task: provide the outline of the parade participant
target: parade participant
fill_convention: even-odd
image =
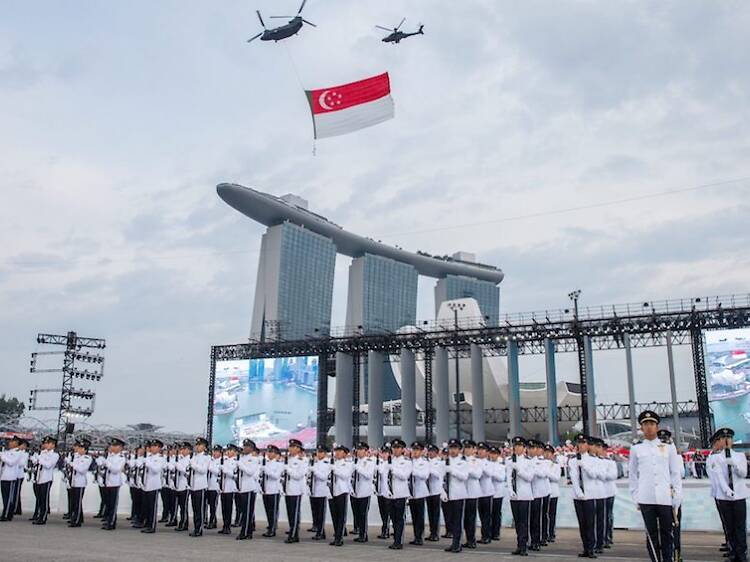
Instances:
[[[8,440],[8,449],[4,451],[0,452],[0,490],[2,494],[3,505],[3,509],[0,521],[12,521],[15,512],[17,480],[17,468],[22,458],[19,448],[20,438],[15,435]]]
[[[127,520],[131,521],[132,526],[136,528],[142,528],[141,514],[142,510],[142,491],[140,485],[140,470],[142,466],[143,457],[145,456],[145,448],[139,445],[132,454],[128,455],[126,463],[128,474],[128,483],[131,502],[131,513]]]
[[[162,484],[162,475],[166,461],[161,452],[164,444],[158,439],[152,439],[149,444],[147,455],[143,463],[142,487],[143,493],[142,505],[143,511],[143,523],[144,527],[140,532],[150,534],[155,533],[156,529],[158,509],[158,500]]]
[[[594,498],[594,552],[598,554],[603,552],[606,532],[606,503],[605,499],[606,495],[605,487],[606,471],[601,457],[604,443],[599,437],[589,437],[589,451],[596,475],[595,479],[589,486],[590,497]]]
[[[235,476],[237,472],[237,455],[238,449],[235,444],[231,443],[226,445],[226,453],[225,457],[220,465],[220,473],[218,478],[219,490],[221,495],[222,529],[217,533],[222,534],[231,535],[231,529],[234,498],[238,490]]]
[[[168,452],[167,461],[165,468],[168,491],[169,506],[167,510],[168,518],[165,527],[176,527],[178,523],[178,485],[179,479],[177,467],[180,457],[181,443],[175,442]],[[171,456],[169,453],[171,450]]]
[[[391,457],[391,449],[389,443],[385,443],[381,448],[379,455],[376,461],[376,480],[375,491],[377,498],[379,511],[382,524],[380,533],[377,538],[382,539],[386,539],[390,538],[390,494],[388,486],[388,462]]]
[[[308,481],[311,511],[312,517],[312,527],[311,531],[315,533],[312,540],[322,540],[326,539],[325,530],[326,499],[330,499],[330,492],[328,484],[331,470],[331,464],[328,457],[330,452],[327,446],[323,445],[318,445],[316,452],[311,465],[308,470]]]
[[[530,507],[529,527],[530,537],[529,551],[539,551],[541,546],[546,543],[544,530],[545,514],[548,507],[550,490],[548,475],[549,468],[542,454],[544,445],[540,441],[533,439],[528,441],[528,455],[533,473],[531,484],[533,498]]]
[[[716,438],[723,450],[723,454],[718,454],[713,461],[712,471],[716,481],[717,493],[717,503],[727,530],[727,543],[730,547],[728,559],[733,562],[747,562],[746,500],[748,493],[746,481],[747,473],[747,460],[744,454],[733,450],[734,431],[730,428],[722,428],[716,431]]]
[[[673,509],[673,549],[675,562],[682,562],[681,547],[681,528],[682,514],[681,505]],[[658,439],[663,443],[674,448],[677,453],[679,461],[680,473],[684,475],[684,462],[681,456],[677,450],[672,439],[672,435],[670,431],[666,429],[660,429],[657,433]]]
[[[594,551],[596,542],[595,527],[595,508],[592,487],[597,488],[595,483],[597,473],[593,459],[589,454],[589,438],[581,433],[575,439],[576,455],[568,460],[569,474],[573,488],[574,504],[583,550],[578,556],[585,558],[596,558]]]
[[[606,523],[606,527],[603,547],[607,549],[612,547],[613,543],[614,517],[614,503],[617,490],[616,482],[618,477],[617,463],[607,451],[607,447],[605,443],[602,450],[602,457],[604,468],[605,481],[604,482]]]
[[[284,542],[289,543],[299,542],[299,534],[302,497],[304,492],[307,467],[305,462],[301,457],[303,450],[303,443],[297,439],[290,439],[288,445],[288,453],[285,459],[282,476],[282,484],[285,497],[285,503],[289,528],[288,535]]]
[[[100,499],[98,511],[93,517],[93,519],[106,519],[106,502],[105,497],[106,493],[105,491],[106,483],[104,479],[104,472],[101,461],[103,461],[108,455],[108,444],[103,453],[98,453],[93,459],[96,466],[94,472],[94,481],[97,485]]]
[[[445,471],[445,463],[440,454],[440,449],[431,443],[427,448],[427,453],[430,470],[430,474],[427,483],[429,494],[426,499],[426,505],[429,527],[429,535],[425,540],[433,542],[439,541],[440,513],[440,509],[441,505],[440,496],[442,489],[442,483]]]
[[[462,445],[458,439],[452,439],[448,442],[447,453],[445,460],[445,475],[443,481],[443,490],[441,497],[445,506],[445,522],[447,533],[451,535],[452,544],[443,550],[447,552],[461,553],[462,522],[467,494],[466,484],[469,476],[469,469],[468,464],[461,454]]]
[[[729,540],[729,535],[722,511],[719,507],[718,499],[719,495],[718,487],[718,483],[715,470],[715,466],[718,460],[719,455],[723,454],[722,445],[723,441],[716,432],[710,439],[710,444],[712,449],[706,459],[705,467],[707,476],[710,484],[710,492],[716,506],[722,526],[722,530],[724,535],[724,541],[719,550],[726,553],[730,551]]]
[[[418,442],[414,442],[411,447],[412,475],[411,473],[409,507],[413,525],[414,539],[408,544],[417,545],[423,545],[424,533],[425,511],[425,502],[430,493],[428,487],[428,483],[431,472],[431,467],[429,462],[424,455],[424,446]]]
[[[329,504],[334,532],[334,538],[329,544],[333,546],[343,546],[343,535],[346,522],[347,508],[347,498],[351,489],[351,477],[353,465],[347,461],[346,457],[349,453],[349,449],[343,445],[339,445],[334,448],[334,459],[329,476],[328,484],[330,495]]]
[[[657,435],[660,418],[654,411],[646,410],[639,415],[638,420],[645,439],[631,447],[629,469],[629,487],[631,495],[642,515],[647,533],[647,550],[652,561],[663,560],[672,560],[673,552],[673,539],[672,535],[673,515],[672,511],[680,506],[682,498],[682,477],[678,455],[673,447],[667,446],[658,439]]]
[[[559,484],[562,474],[562,468],[558,463],[555,454],[555,449],[550,444],[546,444],[544,451],[545,458],[548,462],[548,478],[550,486],[550,495],[546,521],[547,525],[546,532],[546,542],[550,543],[554,543],[556,539],[556,525],[557,505],[560,492],[560,488]]]
[[[28,466],[29,466],[29,459],[30,455],[29,450],[29,441],[23,438],[19,442],[19,448],[20,458],[17,467],[17,485],[15,491],[15,515],[22,515],[21,496],[22,487]]]
[[[259,491],[258,479],[260,471],[260,464],[257,458],[257,448],[254,441],[246,438],[243,442],[242,453],[238,459],[237,468],[237,482],[238,492],[236,496],[236,500],[239,506],[240,518],[240,531],[235,540],[252,539],[255,503],[256,495]]]
[[[276,536],[279,514],[279,506],[280,502],[282,474],[284,470],[284,464],[280,459],[281,455],[278,447],[274,445],[269,445],[266,449],[265,453],[261,458],[261,465],[259,475],[259,487],[266,515],[267,525],[267,530],[261,535],[264,537],[272,537]]]
[[[492,478],[493,470],[489,460],[489,452],[490,446],[483,442],[480,442],[477,447],[477,451],[476,455],[479,460],[482,471],[480,478],[481,495],[478,499],[477,507],[480,523],[480,544],[489,544],[492,539],[492,501],[495,490]]]
[[[476,549],[476,533],[477,505],[479,497],[482,496],[482,490],[480,482],[483,472],[483,464],[476,456],[476,443],[469,439],[463,441],[463,454],[466,460],[468,469],[468,478],[466,483],[467,495],[464,507],[464,516],[463,523],[465,542],[461,545],[466,548],[472,549]]]
[[[530,460],[526,455],[527,442],[523,437],[517,436],[512,439],[512,454],[509,462],[506,458],[506,473],[509,484],[511,511],[512,510],[517,540],[517,548],[511,554],[523,556],[528,556],[530,505],[533,499],[532,481],[534,477],[534,469]]]
[[[118,438],[110,438],[107,452],[105,456],[99,456],[96,461],[99,468],[103,496],[105,506],[103,512],[102,529],[107,530],[113,530],[116,528],[119,491],[123,483],[123,472],[125,465],[125,458],[122,452],[125,442]]]
[[[46,524],[49,511],[50,490],[54,477],[54,469],[58,465],[59,455],[55,450],[57,443],[57,439],[53,436],[49,435],[42,440],[40,453],[36,456],[34,472],[35,476],[34,490],[36,501],[35,512],[35,516],[32,520],[32,524],[37,525],[42,525]]]
[[[188,442],[181,442],[179,448],[179,455],[175,463],[175,494],[176,498],[175,513],[176,525],[174,530],[177,532],[187,531],[189,527],[188,504],[189,491],[188,474],[188,470],[192,454],[192,444]]]
[[[81,527],[83,522],[83,498],[85,489],[87,485],[87,477],[92,460],[88,453],[91,441],[81,438],[74,443],[74,449],[75,453],[72,461],[68,461],[72,471],[71,484],[71,498],[72,502],[69,522],[67,527]]]
[[[352,487],[351,498],[353,511],[354,525],[358,532],[358,536],[354,538],[354,542],[368,542],[368,519],[370,500],[373,493],[375,469],[375,460],[369,456],[369,445],[365,442],[359,442],[355,449],[355,455],[352,477]]]
[[[173,509],[174,491],[174,481],[171,476],[174,468],[174,462],[177,452],[173,444],[167,445],[164,467],[162,474],[162,484],[160,492],[160,496],[162,501],[162,510],[160,519],[157,521],[160,523],[168,523],[171,519]]]
[[[503,501],[508,492],[507,483],[507,477],[505,464],[501,460],[501,452],[499,448],[495,447],[491,447],[489,451],[489,463],[491,468],[493,491],[491,507],[491,539],[495,541],[499,541],[501,537],[502,519],[502,509]]]
[[[406,443],[400,439],[396,439],[391,442],[392,457],[388,464],[388,484],[390,500],[390,518],[393,524],[393,541],[388,549],[402,549],[404,536],[406,503],[410,495],[409,485],[412,473],[412,464],[410,459],[405,456]]]
[[[208,479],[206,493],[206,503],[208,511],[205,529],[215,529],[217,526],[217,515],[219,495],[219,479],[221,472],[221,463],[223,462],[224,452],[222,445],[217,444],[212,447],[211,459],[208,470]]]
[[[208,471],[211,460],[206,451],[209,445],[205,438],[200,437],[196,439],[194,450],[196,451],[189,461],[188,474],[188,484],[193,514],[193,530],[189,535],[192,537],[199,537],[203,535],[203,530],[205,510],[205,504],[206,492],[208,484]]]

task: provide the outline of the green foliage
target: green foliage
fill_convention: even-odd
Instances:
[[[6,394],[2,394],[0,397],[0,416],[8,416],[12,418],[18,418],[23,415],[25,408],[25,404],[14,397],[12,398],[6,398]]]

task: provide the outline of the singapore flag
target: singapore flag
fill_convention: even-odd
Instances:
[[[305,90],[311,108],[314,128],[314,138],[318,139],[345,134],[386,121],[394,117],[394,103],[390,93],[390,83],[388,73],[383,74],[347,84],[314,90]]]

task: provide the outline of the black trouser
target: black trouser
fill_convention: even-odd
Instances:
[[[606,545],[613,545],[613,509],[615,497],[611,496],[605,499],[606,519],[606,529],[604,543]]]
[[[644,504],[639,504],[647,533],[647,549],[650,557],[653,562],[660,561],[667,561],[672,560],[673,548],[673,539],[672,528],[673,518],[672,507],[668,505]]]
[[[477,505],[480,522],[481,533],[481,539],[486,540],[491,540],[492,536],[492,522],[491,518],[492,514],[492,496],[479,497]]]
[[[556,517],[557,511],[558,497],[550,497],[549,505],[548,518],[548,528],[547,532],[548,540],[554,540],[556,537]]]
[[[747,540],[746,515],[747,511],[745,498],[740,500],[717,500],[717,506],[720,511],[727,530],[727,542],[730,548],[735,561],[743,562],[747,562]]]
[[[451,546],[453,550],[461,550],[461,537],[464,520],[465,506],[465,500],[451,500],[443,503],[446,529],[452,535],[452,542]]]
[[[310,497],[310,503],[312,519],[312,526],[316,533],[316,537],[325,537],[325,521],[326,501],[325,497]]]
[[[267,521],[267,532],[276,534],[277,529],[278,520],[279,514],[279,506],[280,494],[263,494],[262,496],[263,504],[265,509]]]
[[[168,521],[170,518],[171,501],[170,496],[171,489],[165,486],[161,488],[160,493],[162,504],[162,513],[159,521]]]
[[[363,540],[367,540],[368,518],[368,514],[370,502],[370,496],[362,497],[355,497],[351,497],[353,511],[354,523],[354,528],[357,530],[359,538]],[[414,517],[413,512],[412,513],[412,517]]]
[[[541,516],[541,541],[543,545],[547,544],[549,540],[549,517],[550,495],[542,497]]]
[[[114,486],[110,487],[103,487],[102,491],[104,498],[104,502],[105,506],[103,514],[103,519],[107,526],[115,528],[117,520],[117,510],[119,495],[119,486]]]
[[[222,530],[229,531],[231,530],[232,516],[233,501],[234,497],[234,493],[228,492],[230,493],[221,493]]]
[[[718,499],[715,499],[715,503],[720,519],[725,539],[725,544],[729,545],[729,533],[727,529],[726,523],[724,519],[724,515],[720,507]]]
[[[82,506],[85,487],[70,487],[71,497],[71,510],[69,524],[79,526],[83,523],[83,510]]]
[[[389,512],[393,527],[393,544],[399,545],[403,545],[405,523],[406,503],[406,498],[394,498],[390,500],[390,508]]]
[[[469,545],[474,545],[476,542],[476,527],[477,505],[477,498],[467,498],[464,503],[464,510],[463,527],[465,535],[465,542]]]
[[[239,509],[239,517],[241,524],[240,537],[252,537],[252,524],[254,517],[254,512],[256,496],[256,492],[246,492],[242,493],[237,493],[235,498]]]
[[[378,507],[382,523],[381,534],[385,536],[389,535],[390,507],[390,499],[381,495],[377,496],[378,503]]]
[[[343,534],[346,521],[347,507],[347,498],[348,494],[341,494],[330,499],[329,504],[334,532],[334,542],[338,543],[343,540]]]
[[[143,491],[139,488],[132,486],[130,487],[131,503],[131,520],[135,523],[141,523],[143,518],[142,509],[142,505]]]
[[[573,501],[578,522],[580,535],[583,547],[583,552],[587,554],[593,553],[595,546],[595,509],[594,500],[579,500],[577,499]]]
[[[158,507],[158,502],[159,490],[153,490],[151,491],[143,491],[142,502],[143,523],[146,528],[156,530]]]
[[[99,483],[98,487],[100,499],[100,503],[98,511],[96,517],[103,518],[105,515],[106,505],[105,498],[104,485],[100,484]]]
[[[218,490],[206,490],[206,501],[208,509],[208,528],[215,528],[217,524],[217,516],[218,498],[219,494]]]
[[[673,526],[673,546],[675,554],[675,559],[681,562],[683,561],[681,550],[681,530],[682,512],[681,506],[677,509],[676,516],[676,522]],[[673,510],[673,520],[675,515]]]
[[[2,495],[3,505],[2,519],[11,521],[15,513],[16,491],[17,484],[15,480],[4,480],[0,482],[0,490]]]
[[[20,477],[17,481],[16,494],[15,511],[15,515],[22,515],[21,498],[21,491],[24,479]]]
[[[594,500],[595,502],[595,550],[598,551],[602,550],[605,543],[606,529],[607,522],[606,521],[606,503],[605,498],[598,498]]]
[[[440,494],[428,496],[426,499],[426,504],[429,526],[429,536],[432,538],[439,538],[440,516],[440,503],[441,505]]]
[[[502,521],[502,511],[503,497],[493,497],[491,504],[491,538],[494,540],[500,540]]]
[[[176,529],[186,530],[189,525],[189,518],[187,509],[188,497],[188,490],[175,491],[176,498],[175,515],[178,520]]]
[[[421,498],[409,499],[409,507],[412,520],[414,536],[414,540],[418,542],[422,542],[424,537],[425,509],[425,497]]]
[[[519,551],[526,552],[528,548],[529,534],[529,523],[531,500],[515,500],[511,499],[510,502],[517,539],[517,547]]]
[[[541,543],[542,513],[542,497],[532,499],[530,506],[529,530],[530,536],[530,544],[531,548],[538,548]]]
[[[204,521],[205,497],[206,489],[200,490],[193,490],[190,492],[193,515],[193,525],[195,534],[202,534]]]
[[[49,495],[52,483],[52,481],[40,484],[34,484],[34,489],[36,501],[35,504],[35,520],[41,523],[45,523],[49,512]]]
[[[288,537],[294,540],[299,540],[300,519],[302,495],[296,495],[292,496],[288,495],[285,498],[285,502],[288,522],[289,526]]]

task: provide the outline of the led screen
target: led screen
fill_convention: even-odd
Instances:
[[[735,441],[739,443],[750,443],[750,329],[744,328],[729,330],[716,330],[706,332],[706,368],[708,373],[709,397],[714,415],[715,428],[730,427],[735,430]]]

